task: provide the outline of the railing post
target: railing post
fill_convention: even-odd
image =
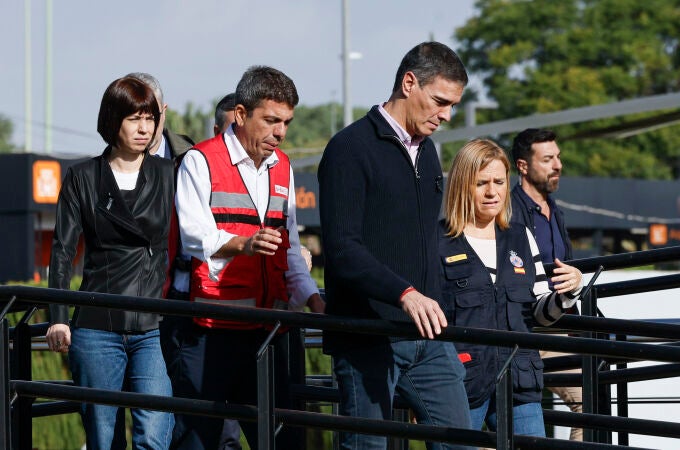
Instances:
[[[516,344],[496,378],[496,400],[497,422],[497,450],[510,450],[514,449],[513,409],[513,391],[512,372],[509,366],[519,348]]]
[[[628,383],[624,381],[617,384],[617,415],[620,417],[628,417]],[[618,431],[618,445],[629,446],[629,433],[625,431]],[[628,366],[626,362],[617,364],[616,368],[619,370],[626,369]],[[617,341],[627,341],[627,335],[617,335]]]
[[[288,352],[287,356],[290,385],[306,385],[306,352],[304,343],[305,339],[305,328],[292,328],[287,332]],[[288,432],[295,441],[295,448],[301,450],[306,450],[306,429],[300,428],[291,428]],[[285,394],[289,400],[292,409],[301,411],[305,410],[306,403],[303,399],[292,400],[290,390]],[[280,361],[281,355],[279,355],[278,365],[275,370],[281,371]]]
[[[396,437],[389,437],[388,440],[387,450],[408,450],[408,439],[404,438]],[[400,409],[393,409],[393,415],[392,420],[405,423],[409,423],[409,415],[408,410]]]
[[[9,382],[10,378],[9,371],[9,327],[7,319],[3,318],[0,322],[0,401],[2,401],[2,405],[0,408],[0,444],[3,449],[11,449],[10,405],[10,389]]]
[[[31,356],[31,332],[28,321],[34,310],[34,309],[26,313],[14,328],[14,334],[10,373],[11,378],[18,380],[32,381]],[[20,450],[30,450],[33,448],[32,443],[32,406],[34,399],[26,397],[18,397],[13,405],[11,417],[12,421],[12,433],[13,449]]]
[[[595,356],[583,356],[582,374],[583,382],[583,412],[589,414],[595,414],[598,410],[597,406],[598,390],[598,358]],[[587,316],[596,317],[597,303],[596,298],[597,288],[592,288],[582,299],[582,314]],[[595,442],[595,430],[588,428],[584,428],[584,442]],[[585,332],[584,337],[591,338],[595,338],[595,332]]]
[[[258,448],[262,450],[275,450],[275,442],[276,426],[274,407],[274,399],[275,395],[274,386],[274,348],[271,344],[271,341],[282,324],[277,322],[257,353],[257,366],[258,434]]]

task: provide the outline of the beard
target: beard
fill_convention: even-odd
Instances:
[[[550,174],[545,178],[541,178],[537,177],[533,172],[528,172],[526,177],[530,184],[531,184],[540,192],[544,194],[550,194],[558,190],[559,186],[560,174],[559,172],[554,172]]]

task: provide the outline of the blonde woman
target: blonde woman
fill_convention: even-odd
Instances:
[[[546,326],[552,324],[573,304],[582,284],[581,273],[574,267],[558,262],[553,279],[554,291],[549,288],[535,239],[526,227],[510,223],[511,205],[508,186],[510,165],[504,150],[491,140],[477,139],[467,143],[456,156],[448,175],[444,218],[441,222],[439,248],[443,285],[442,306],[450,325],[527,332],[536,324]],[[465,384],[471,411],[472,429],[481,429],[484,421],[491,430],[496,430],[495,377],[512,350],[507,347],[494,347],[476,344],[458,343],[457,348],[459,358],[466,368]],[[513,424],[515,434],[545,436],[541,404],[543,384],[542,362],[537,350],[520,349],[512,361],[513,391]]]

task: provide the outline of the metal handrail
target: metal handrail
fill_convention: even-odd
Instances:
[[[57,398],[78,401],[87,401],[116,406],[149,409],[253,421],[257,419],[257,407],[248,405],[236,405],[228,403],[170,397],[124,392],[113,393],[106,390],[78,387],[58,386],[37,382],[13,381],[12,388],[23,396]],[[495,446],[496,434],[487,432],[440,427],[351,417],[331,416],[326,414],[280,409],[276,408],[275,413],[282,421],[291,426],[302,426],[340,431],[351,431],[361,433],[390,435],[410,439],[443,442],[454,442],[468,445]],[[518,446],[546,450],[555,448],[555,439],[539,438],[519,435],[514,438]],[[557,440],[561,449],[606,450],[622,448],[614,445]],[[642,449],[634,447],[625,447],[629,449]]]
[[[272,324],[279,321],[285,326],[356,332],[375,335],[419,338],[418,331],[412,323],[334,317],[312,314],[262,310],[216,305],[205,305],[178,301],[56,290],[23,286],[0,286],[0,304],[9,299],[4,309],[25,307],[24,303],[32,305],[59,304],[102,307],[173,315],[249,321]],[[536,348],[588,355],[600,355],[613,360],[629,360],[634,359],[680,363],[680,348],[671,344],[653,345],[625,342],[614,342],[575,337],[554,336],[462,327],[449,327],[436,339],[501,346],[519,345],[524,348]],[[404,429],[379,421],[367,421],[354,418],[305,416],[307,412],[276,410],[277,419],[294,426],[301,417],[306,426],[359,432],[378,433],[377,429],[388,430],[382,434],[426,440],[441,440],[435,436],[442,432],[441,428],[407,424],[393,424],[399,427],[416,427],[415,432],[424,434],[414,437],[402,434]],[[680,325],[668,324],[661,326],[643,321],[620,321],[582,317],[564,317],[557,326],[571,330],[615,332],[670,340],[679,335]],[[568,261],[586,273],[591,272],[600,266],[611,269],[680,259],[680,246],[663,249]],[[680,287],[680,274],[647,279],[597,285],[597,297],[604,297]],[[638,369],[626,369],[625,373],[620,371],[600,372],[599,383],[615,381],[622,375],[638,379],[655,376]],[[534,448],[556,448],[556,441],[546,439],[523,441],[525,437],[518,436],[514,438],[518,445],[530,445]],[[73,408],[74,403],[55,402],[32,405],[36,414],[60,408]],[[14,380],[11,385],[16,392],[26,395],[40,383]],[[474,445],[495,446],[495,436],[490,433],[474,436]],[[567,441],[560,441],[559,448],[616,448],[605,444],[579,444],[574,447]],[[22,328],[22,338],[44,334],[39,327]],[[120,397],[121,392],[109,393],[112,400],[127,401],[135,398]],[[310,332],[310,340],[320,346],[321,339],[318,334]],[[637,433],[634,423],[619,429]],[[81,389],[77,387],[56,385],[49,389]],[[191,411],[185,412],[195,414],[196,400],[191,400]],[[668,363],[669,373],[674,373],[676,366]],[[240,405],[225,405],[218,402],[206,402],[231,407]],[[465,439],[454,442],[473,443]],[[188,399],[163,398],[171,401]],[[49,398],[70,398],[54,395]],[[352,428],[359,420],[359,429]],[[576,420],[572,417],[558,420]],[[605,424],[601,429],[611,429]],[[128,395],[144,395],[140,394],[122,393]],[[13,306],[9,304],[19,299]],[[618,420],[635,420],[614,418]]]
[[[567,261],[568,264],[576,267],[584,273],[591,273],[596,271],[600,265],[606,270],[620,269],[680,260],[680,246],[672,246],[663,248],[618,254],[578,259],[574,259]],[[551,274],[555,267],[554,263],[544,265],[547,274]]]
[[[285,326],[303,328],[320,328],[325,330],[344,331],[350,329],[356,333],[416,339],[420,338],[417,328],[411,322],[392,322],[380,320],[346,318],[309,313],[269,310],[234,306],[203,304],[192,302],[74,291],[66,291],[54,289],[23,286],[0,286],[0,299],[16,295],[24,300],[69,305],[86,306],[197,317],[209,317],[218,319],[273,324],[279,321]],[[680,348],[664,345],[652,345],[623,342],[604,342],[600,340],[576,337],[553,336],[466,327],[448,326],[436,339],[460,342],[471,342],[499,346],[511,346],[518,345],[523,348],[555,350],[562,352],[657,361],[680,362]],[[676,326],[678,336],[680,336],[680,326]]]

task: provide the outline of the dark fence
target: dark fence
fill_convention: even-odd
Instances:
[[[52,303],[82,306],[94,306],[184,316],[237,320],[305,329],[352,331],[358,333],[418,338],[419,334],[413,324],[336,317],[314,314],[264,310],[115,295],[65,291],[21,286],[0,286],[1,319],[8,311],[27,311],[19,323],[10,330],[5,319],[0,324],[0,393],[4,402],[0,412],[0,440],[5,448],[18,450],[31,449],[31,418],[73,411],[80,401],[254,421],[260,426],[260,449],[273,448],[273,437],[277,426],[292,426],[385,435],[397,438],[458,443],[496,448],[589,449],[619,448],[611,445],[611,432],[619,432],[619,444],[627,442],[627,433],[680,438],[680,424],[611,416],[610,383],[618,383],[618,403],[626,402],[625,382],[676,376],[680,371],[680,348],[670,342],[680,335],[680,325],[616,320],[597,317],[597,298],[680,287],[680,274],[597,286],[583,301],[584,314],[594,316],[565,316],[555,325],[560,329],[581,332],[583,337],[571,337],[448,326],[437,339],[502,346],[542,349],[584,355],[580,357],[568,357],[561,367],[582,366],[582,375],[546,374],[546,382],[584,385],[584,414],[545,410],[546,424],[584,427],[587,442],[581,443],[553,439],[513,436],[511,419],[499,420],[498,433],[445,428],[397,422],[341,417],[326,414],[273,408],[271,386],[272,369],[268,362],[269,346],[263,345],[258,365],[258,405],[241,405],[74,387],[62,382],[31,382],[30,354],[32,337],[45,335],[46,324],[28,326],[27,322],[34,310]],[[624,267],[680,259],[680,248],[675,248],[572,261],[585,272],[600,267]],[[290,388],[293,394],[303,401],[337,401],[337,391],[321,379],[309,386],[304,378]],[[504,374],[499,374],[498,392],[499,404],[511,408],[511,392]],[[625,362],[633,360],[657,361],[671,364],[639,369],[625,369]],[[646,336],[663,340],[661,344],[626,342],[628,336]],[[35,398],[55,399],[61,401],[33,404]],[[615,362],[619,370],[606,370]]]

